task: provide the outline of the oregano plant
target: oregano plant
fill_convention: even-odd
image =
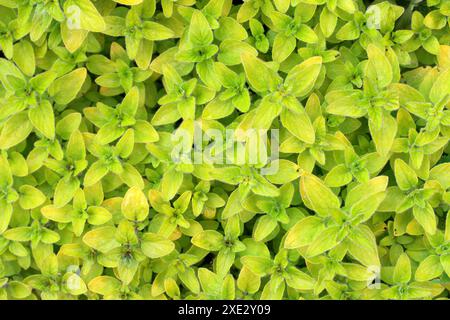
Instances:
[[[89,299],[128,300],[267,300],[319,300],[342,299],[374,300],[449,299],[450,291],[450,1],[347,0],[0,0],[0,300],[85,300]]]

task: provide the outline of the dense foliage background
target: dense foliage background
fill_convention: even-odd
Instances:
[[[450,0],[378,1],[346,0],[83,0],[0,0],[0,123],[0,298],[14,299],[447,299],[450,288],[450,171],[448,139],[450,135]],[[224,151],[228,151],[226,159],[215,161]]]

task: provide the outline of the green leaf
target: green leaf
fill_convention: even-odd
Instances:
[[[301,176],[300,183],[300,192],[304,203],[309,209],[313,210],[322,216],[328,216],[330,213],[330,209],[336,209],[340,207],[340,201],[338,197],[326,186],[322,180],[313,175],[309,174],[304,174],[306,175]]]
[[[81,295],[87,292],[87,287],[84,281],[83,280],[78,274],[74,273],[68,273],[62,278],[64,279],[66,284],[66,288],[70,293],[71,294],[75,296]]]
[[[450,255],[446,254],[448,255],[444,255],[440,256],[440,261],[443,268],[445,272],[449,277],[450,273]]]
[[[221,249],[224,245],[224,239],[223,235],[216,231],[212,230],[207,230],[196,234],[193,238],[192,236],[191,242],[196,246],[205,250],[212,251],[217,251]]]
[[[313,44],[317,42],[318,40],[318,38],[316,34],[312,28],[305,24],[301,24],[298,29],[297,33],[295,35],[298,39],[305,42],[309,44]]]
[[[335,90],[328,93],[325,98],[328,104],[326,108],[328,113],[336,115],[349,117],[354,118],[358,118],[364,116],[367,112],[365,109],[359,106],[360,96],[360,92],[356,90]]]
[[[69,139],[71,134],[76,130],[77,130],[80,125],[82,118],[81,114],[79,113],[74,112],[67,115],[57,122],[56,127],[56,133],[64,139]]]
[[[443,270],[443,268],[441,264],[439,256],[434,255],[430,255],[420,262],[420,263],[415,273],[415,279],[418,281],[423,282],[431,280],[438,277],[442,274]]]
[[[120,246],[120,244],[116,241],[115,236],[116,229],[112,226],[105,226],[103,227],[99,227],[88,232],[83,236],[83,242],[90,247],[101,252],[105,253],[111,250]]]
[[[285,288],[285,282],[281,280],[280,276],[276,278],[271,278],[266,284],[261,295],[261,299],[264,300],[281,300],[284,294]]]
[[[321,30],[325,37],[327,37],[327,38],[331,36],[335,30],[337,24],[338,18],[335,14],[326,7],[324,7],[320,15],[320,26]]]
[[[3,233],[3,237],[4,237],[9,240],[14,241],[18,241],[22,242],[31,240],[32,234],[32,228],[30,227],[16,227],[18,228],[14,228],[7,230]]]
[[[417,221],[424,229],[427,233],[432,234],[436,233],[436,225],[437,223],[435,214],[433,209],[429,203],[425,203],[427,204],[423,207],[415,206],[413,208],[413,213],[414,217]]]
[[[371,119],[369,121],[369,128],[371,135],[376,147],[378,153],[383,156],[387,155],[391,148],[393,144],[397,131],[397,123],[395,119],[390,115],[383,112],[381,114],[380,124]]]
[[[84,178],[84,185],[87,186],[91,186],[99,181],[107,174],[109,170],[108,167],[101,162],[97,161],[92,164],[89,168]]]
[[[166,200],[170,200],[175,196],[179,189],[183,181],[183,176],[184,176],[182,172],[178,171],[173,167],[172,168],[166,171],[163,175],[161,182],[161,190]]]
[[[58,181],[55,189],[54,196],[54,204],[58,207],[62,207],[68,203],[73,197],[75,193],[78,189],[80,185],[80,183],[78,179],[70,177],[66,177]]]
[[[383,88],[387,86],[391,83],[393,76],[392,69],[390,63],[388,59],[382,51],[376,46],[371,44],[367,47],[368,63],[366,72],[368,77],[372,80],[376,82],[379,88]]]
[[[231,101],[223,100],[216,98],[207,104],[203,111],[202,115],[202,119],[209,120],[225,118],[226,117],[232,113],[234,109],[233,105]]]
[[[219,22],[220,20],[220,27],[214,31],[214,37],[221,41],[228,39],[237,40],[245,40],[248,36],[245,28],[234,19],[231,17],[220,17]]]
[[[273,61],[280,63],[287,59],[295,49],[296,47],[297,42],[295,37],[291,36],[286,36],[282,33],[278,33],[275,37],[273,45],[272,54]]]
[[[223,208],[222,217],[223,219],[227,219],[237,214],[241,211],[243,210],[240,201],[240,196],[239,191],[240,190],[236,189],[230,195],[227,201],[224,210]]]
[[[416,187],[418,183],[418,178],[414,170],[407,165],[402,159],[397,159],[396,158],[394,171],[397,184],[401,190],[403,190],[407,191],[412,189]]]
[[[167,239],[166,239],[159,235],[151,233],[146,233],[142,238],[141,244],[141,248],[144,254],[149,257],[153,259],[159,258],[165,256],[169,254],[174,250],[175,246],[173,242]]]
[[[209,295],[218,299],[221,295],[223,281],[222,277],[221,277],[209,270],[205,268],[199,268],[198,271],[198,277],[203,291]]]
[[[292,181],[298,178],[300,174],[298,165],[288,160],[284,159],[278,159],[271,162],[270,166],[277,169],[274,174],[268,174],[264,176],[270,183],[277,184],[284,184]]]
[[[349,171],[344,164],[340,164],[335,167],[329,171],[324,180],[325,184],[330,187],[338,187],[346,185],[351,182],[353,178],[351,173]]]
[[[13,180],[12,172],[8,161],[6,157],[2,155],[0,157],[0,184],[3,188],[12,184]]]
[[[84,160],[86,156],[86,151],[84,139],[82,134],[80,131],[76,130],[69,136],[69,140],[66,146],[66,156],[73,161],[82,160]]]
[[[291,94],[297,97],[305,96],[312,90],[319,75],[322,65],[322,57],[318,56],[316,57],[312,57],[304,61],[291,69],[286,77],[284,85],[287,91]]]
[[[394,268],[393,279],[395,283],[407,283],[410,281],[411,277],[411,263],[409,258],[406,253],[402,253],[399,257]]]
[[[450,186],[450,163],[442,163],[437,165],[432,168],[431,169],[429,173],[429,179],[432,180],[437,180],[441,185],[444,189],[448,189]]]
[[[35,55],[34,50],[32,44],[28,41],[25,40],[18,42],[14,45],[13,50],[13,55],[12,59],[25,75],[32,77],[35,72]]]
[[[442,72],[441,72],[437,78],[434,82],[429,94],[429,97],[432,102],[436,104],[442,100],[445,97],[450,94],[450,69],[448,69]]]
[[[106,27],[104,20],[102,16],[94,5],[90,0],[70,0],[64,3],[65,13],[68,9],[72,5],[79,8],[81,12],[80,19],[80,24],[82,29],[94,32],[102,32]]]
[[[189,42],[196,46],[204,46],[210,44],[213,40],[213,34],[207,19],[205,17],[201,11],[195,10],[192,15],[190,22],[188,36]]]
[[[147,21],[143,23],[142,28],[143,35],[147,40],[154,41],[158,41],[167,39],[171,38],[175,35],[173,31],[167,27],[155,22],[149,21]]]
[[[12,205],[4,202],[5,201],[1,201],[0,204],[0,211],[1,209],[3,213],[0,217],[0,234],[6,231],[7,229],[12,217],[13,209]]]
[[[113,277],[109,276],[98,276],[94,278],[88,283],[88,286],[89,290],[95,293],[100,294],[106,296],[113,294],[115,291],[119,291],[119,290],[121,286],[121,282],[117,279]]]
[[[261,281],[259,277],[248,269],[247,267],[243,267],[240,271],[237,281],[237,285],[240,291],[251,293],[256,293],[258,290],[260,286]]]
[[[140,188],[136,187],[131,187],[126,193],[122,201],[121,206],[122,214],[128,219],[132,221],[141,221],[145,220],[149,213],[149,205],[145,195]]]
[[[309,245],[306,253],[308,257],[314,257],[327,251],[335,247],[339,243],[338,239],[339,227],[337,226],[333,226],[322,230],[318,232],[316,237],[312,241]]]
[[[253,55],[248,53],[243,53],[245,54],[241,54],[241,61],[243,65],[247,79],[250,85],[258,92],[262,92],[273,91],[276,86],[278,81],[278,77],[275,72],[271,69],[261,60],[257,58]]]
[[[29,109],[28,115],[29,119],[35,128],[46,137],[51,140],[55,137],[55,123],[53,109],[51,103],[47,100],[43,100],[39,105],[34,108]]]
[[[88,222],[89,224],[94,225],[101,225],[111,220],[112,216],[110,212],[106,209],[102,207],[94,206],[90,206],[87,210],[88,216],[89,214]]]
[[[22,208],[26,210],[35,208],[41,205],[46,199],[45,195],[38,189],[32,186],[28,185],[22,185],[19,189],[20,197],[19,199],[19,203]]]
[[[357,260],[364,265],[370,267],[376,266],[374,267],[380,266],[380,262],[378,254],[377,245],[375,237],[372,231],[366,225],[360,225],[356,228],[355,228],[349,233],[348,238],[347,245],[349,253]]]
[[[293,267],[289,267],[287,270],[286,282],[288,286],[298,290],[312,290],[314,287],[315,282],[314,279],[307,274]]]
[[[264,257],[254,256],[245,256],[241,258],[241,261],[250,271],[259,276],[264,276],[270,273],[273,266],[273,262],[269,259]]]
[[[349,21],[340,28],[336,34],[336,38],[342,41],[345,40],[354,40],[358,38],[360,34],[360,31],[358,25],[353,21]]]
[[[256,221],[253,231],[253,238],[257,241],[261,241],[272,233],[273,230],[278,226],[278,222],[277,219],[267,215],[265,215],[261,217]]]
[[[282,110],[282,106],[277,103],[272,101],[270,96],[265,96],[257,108],[253,110],[253,113],[249,113],[248,116],[252,116],[252,128],[255,129],[268,130],[270,127],[274,119],[279,115]]]
[[[30,295],[32,289],[27,285],[21,282],[17,281],[9,281],[7,285],[8,285],[8,293],[13,297],[17,299],[24,299]]]
[[[296,98],[290,97],[286,97],[283,101],[285,108],[283,108],[280,117],[281,121],[285,128],[289,130],[289,132],[299,139],[309,144],[313,144],[315,140],[315,133],[314,128],[308,115],[303,108]]]
[[[128,163],[124,163],[122,172],[119,175],[120,179],[129,187],[136,187],[140,188],[140,189],[144,187],[144,182],[141,175],[137,169],[135,167]]]
[[[55,80],[50,86],[48,90],[49,93],[57,103],[62,105],[66,105],[76,98],[86,78],[87,74],[86,68],[79,68]]]
[[[295,249],[300,247],[307,246],[314,240],[321,231],[325,229],[325,226],[320,218],[314,216],[310,216],[304,218],[300,220],[292,227],[288,230],[284,243],[284,247],[288,249]]]
[[[9,118],[7,122],[3,126],[0,135],[0,149],[8,149],[20,143],[28,137],[31,132],[33,128],[32,123],[28,120],[28,116],[26,112],[21,112]]]

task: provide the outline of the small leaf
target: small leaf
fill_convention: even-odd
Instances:
[[[149,212],[149,205],[145,195],[138,187],[131,187],[126,193],[122,201],[121,208],[123,215],[128,219],[132,221],[142,221],[148,216]]]
[[[191,242],[196,246],[209,251],[217,251],[221,249],[224,245],[224,240],[223,235],[216,231],[212,230],[207,230],[199,233],[192,237]]]
[[[141,246],[142,251],[145,255],[153,259],[159,258],[165,256],[169,254],[174,250],[175,246],[173,242],[167,239],[165,239],[160,235],[149,233],[145,233],[142,239]]]
[[[410,281],[411,277],[411,263],[409,258],[406,253],[402,253],[399,257],[395,266],[394,270],[393,279],[395,283],[407,283]]]

